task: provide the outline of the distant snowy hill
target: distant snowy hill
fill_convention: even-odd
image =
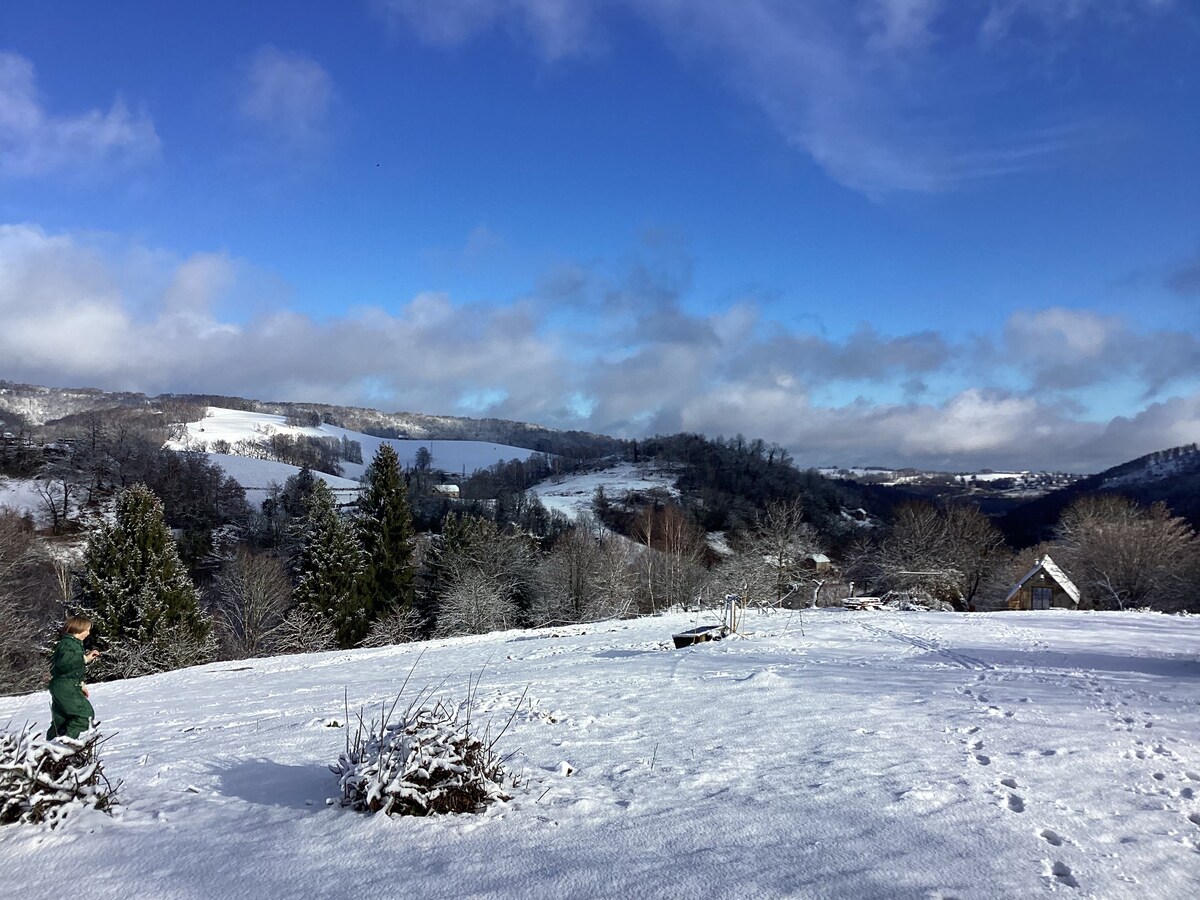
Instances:
[[[241,440],[257,440],[269,432],[351,440],[360,442],[364,464],[342,462],[345,478],[359,479],[381,444],[388,443],[396,449],[402,466],[413,466],[418,449],[424,448],[432,454],[432,467],[453,474],[467,474],[498,462],[516,459],[526,460],[536,452],[529,449],[477,441],[411,440],[380,438],[331,425],[322,425],[310,427],[288,425],[284,416],[215,407],[209,407],[202,419],[186,424],[186,435],[167,443],[168,447],[178,450],[211,447],[215,441],[222,440],[234,444]],[[261,472],[256,468],[240,467],[237,472],[227,469],[241,484],[243,477],[261,481]],[[227,463],[221,458],[215,458],[225,468]]]
[[[1063,511],[1082,495],[1108,491],[1124,495],[1144,504],[1164,501],[1176,515],[1184,517],[1196,528],[1200,528],[1200,450],[1195,443],[1153,453],[1081,479],[1070,485],[1011,510],[998,523],[1011,542],[1017,546],[1025,546],[1046,538]]]
[[[10,410],[35,425],[67,416],[98,409],[110,409],[115,407],[140,408],[150,406],[150,400],[143,394],[123,392],[110,392],[88,388],[65,389],[21,384],[0,380],[0,419],[4,419],[4,410]]]
[[[1186,898],[1200,895],[1200,619],[1129,613],[857,613],[825,610],[749,619],[750,637],[676,651],[669,635],[710,618],[683,614],[594,625],[459,638],[391,648],[231,662],[92,687],[92,699],[111,738],[102,751],[109,775],[123,782],[117,816],[83,815],[55,832],[24,826],[0,826],[0,868],[6,897],[54,897],[68,884],[93,900],[295,897],[866,898]],[[496,733],[513,718],[499,745],[521,782],[510,801],[481,814],[431,819],[374,819],[328,804],[338,791],[329,768],[345,745],[343,697],[370,716],[392,699],[415,664],[408,695],[426,687],[454,703],[465,698],[470,677],[479,705],[472,720]],[[48,694],[0,699],[0,722],[46,724]]]
[[[657,491],[667,496],[678,497],[679,493],[674,485],[678,474],[670,468],[655,464],[618,463],[607,468],[550,479],[531,488],[529,493],[536,496],[548,510],[557,511],[574,520],[584,513],[591,513],[597,488],[602,488],[611,501],[621,500],[631,492],[638,493]]]
[[[1096,475],[1102,488],[1109,490],[1147,485],[1172,479],[1200,474],[1200,448],[1194,443],[1146,455]]]
[[[612,437],[576,431],[563,431],[539,425],[494,418],[475,418],[408,412],[384,412],[374,409],[318,403],[272,402],[236,397],[220,397],[198,394],[166,394],[155,396],[126,392],[110,392],[87,388],[56,388],[0,381],[0,421],[8,412],[35,426],[91,412],[119,408],[167,415],[166,422],[178,422],[177,411],[213,406],[281,417],[291,414],[315,416],[318,420],[339,423],[353,431],[369,431],[402,439],[470,441],[511,446],[565,456],[592,459],[620,452],[623,442]]]

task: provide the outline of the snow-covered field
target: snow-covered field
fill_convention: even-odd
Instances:
[[[575,474],[548,480],[532,487],[528,493],[537,496],[547,509],[560,512],[574,521],[583,513],[591,513],[596,489],[602,486],[610,500],[618,501],[631,491],[660,490],[675,496],[679,495],[673,484],[678,476],[660,465],[648,464],[620,463],[604,470]]]
[[[31,514],[40,522],[42,518],[48,518],[48,514],[44,513],[44,502],[37,492],[37,482],[32,479],[19,479],[0,476],[0,508],[7,508],[21,515]]]
[[[175,450],[193,448],[203,441],[210,449],[215,440],[227,440],[231,445],[240,440],[262,438],[265,428],[283,434],[341,438],[357,441],[361,444],[364,464],[343,463],[345,477],[352,479],[360,477],[382,443],[389,443],[396,449],[402,466],[413,466],[418,448],[425,447],[432,455],[432,467],[450,473],[467,474],[502,461],[517,459],[526,460],[536,452],[528,449],[477,441],[445,441],[384,439],[330,425],[314,427],[288,426],[283,416],[213,407],[209,407],[205,419],[187,425],[188,439],[168,442],[167,446]]]
[[[18,825],[0,828],[0,865],[4,896],[40,898],[71,892],[93,898],[324,897],[718,897],[1027,898],[1031,897],[1188,898],[1200,895],[1200,618],[1052,612],[961,615],[820,610],[796,614],[751,619],[752,637],[668,650],[669,635],[704,619],[682,614],[566,629],[505,633],[395,648],[235,662],[93,687],[93,701],[114,736],[105,751],[108,772],[124,781],[119,815],[85,814],[56,833]],[[470,675],[480,675],[481,716],[503,724],[524,690],[529,692],[502,743],[523,783],[513,800],[486,813],[429,820],[370,818],[325,803],[337,790],[326,765],[336,760],[346,733],[325,723],[342,719],[343,697],[373,707],[392,697],[415,662],[414,683],[462,697]],[[47,694],[0,699],[0,721],[47,720]]]
[[[209,461],[218,465],[245,489],[247,500],[256,510],[267,497],[273,484],[282,486],[288,478],[300,472],[298,467],[272,460],[263,460],[226,454],[206,453]],[[313,475],[320,478],[336,491],[340,502],[347,502],[355,498],[362,487],[361,482],[316,471]]]

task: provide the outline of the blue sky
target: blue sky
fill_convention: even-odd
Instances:
[[[680,430],[760,436],[789,446],[801,463],[1093,469],[1200,437],[1200,8],[1183,0],[750,0],[364,0],[279,4],[45,3],[0,7],[0,379],[364,404],[391,410],[498,416],[631,436]]]

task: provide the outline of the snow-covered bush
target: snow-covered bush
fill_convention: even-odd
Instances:
[[[402,607],[373,622],[367,636],[359,646],[366,647],[384,647],[418,640],[423,632],[424,625],[418,613],[410,607]]]
[[[479,812],[491,803],[511,799],[505,788],[510,784],[494,746],[497,740],[471,733],[470,701],[456,708],[439,702],[422,704],[419,698],[394,719],[396,704],[368,726],[360,713],[353,742],[347,732],[347,748],[331,769],[339,778],[343,804],[361,812],[383,812],[390,815],[419,815]]]
[[[97,750],[104,739],[94,727],[75,739],[64,737],[48,740],[30,724],[18,731],[8,730],[0,731],[0,824],[21,824],[48,823],[55,828],[73,810],[89,807],[108,812],[115,803],[115,790],[104,774]]]

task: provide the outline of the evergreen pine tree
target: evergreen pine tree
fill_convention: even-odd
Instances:
[[[113,523],[102,526],[89,542],[84,559],[83,604],[92,612],[96,634],[110,644],[101,672],[122,675],[144,674],[202,661],[208,654],[211,622],[200,612],[198,592],[179,558],[177,546],[165,522],[162,501],[146,486],[138,483],[119,494]]]
[[[373,621],[397,611],[411,610],[414,599],[414,571],[412,562],[414,529],[407,488],[400,471],[398,455],[390,444],[382,444],[364,475],[365,487],[358,501],[359,515],[357,528],[365,559],[361,587],[368,620]]]
[[[340,517],[333,493],[325,482],[318,478],[306,502],[307,513],[300,526],[298,551],[296,560],[297,584],[293,596],[303,608],[326,618],[335,628],[339,646],[346,648],[354,646],[366,637],[370,626],[360,588],[364,556],[353,526]]]

